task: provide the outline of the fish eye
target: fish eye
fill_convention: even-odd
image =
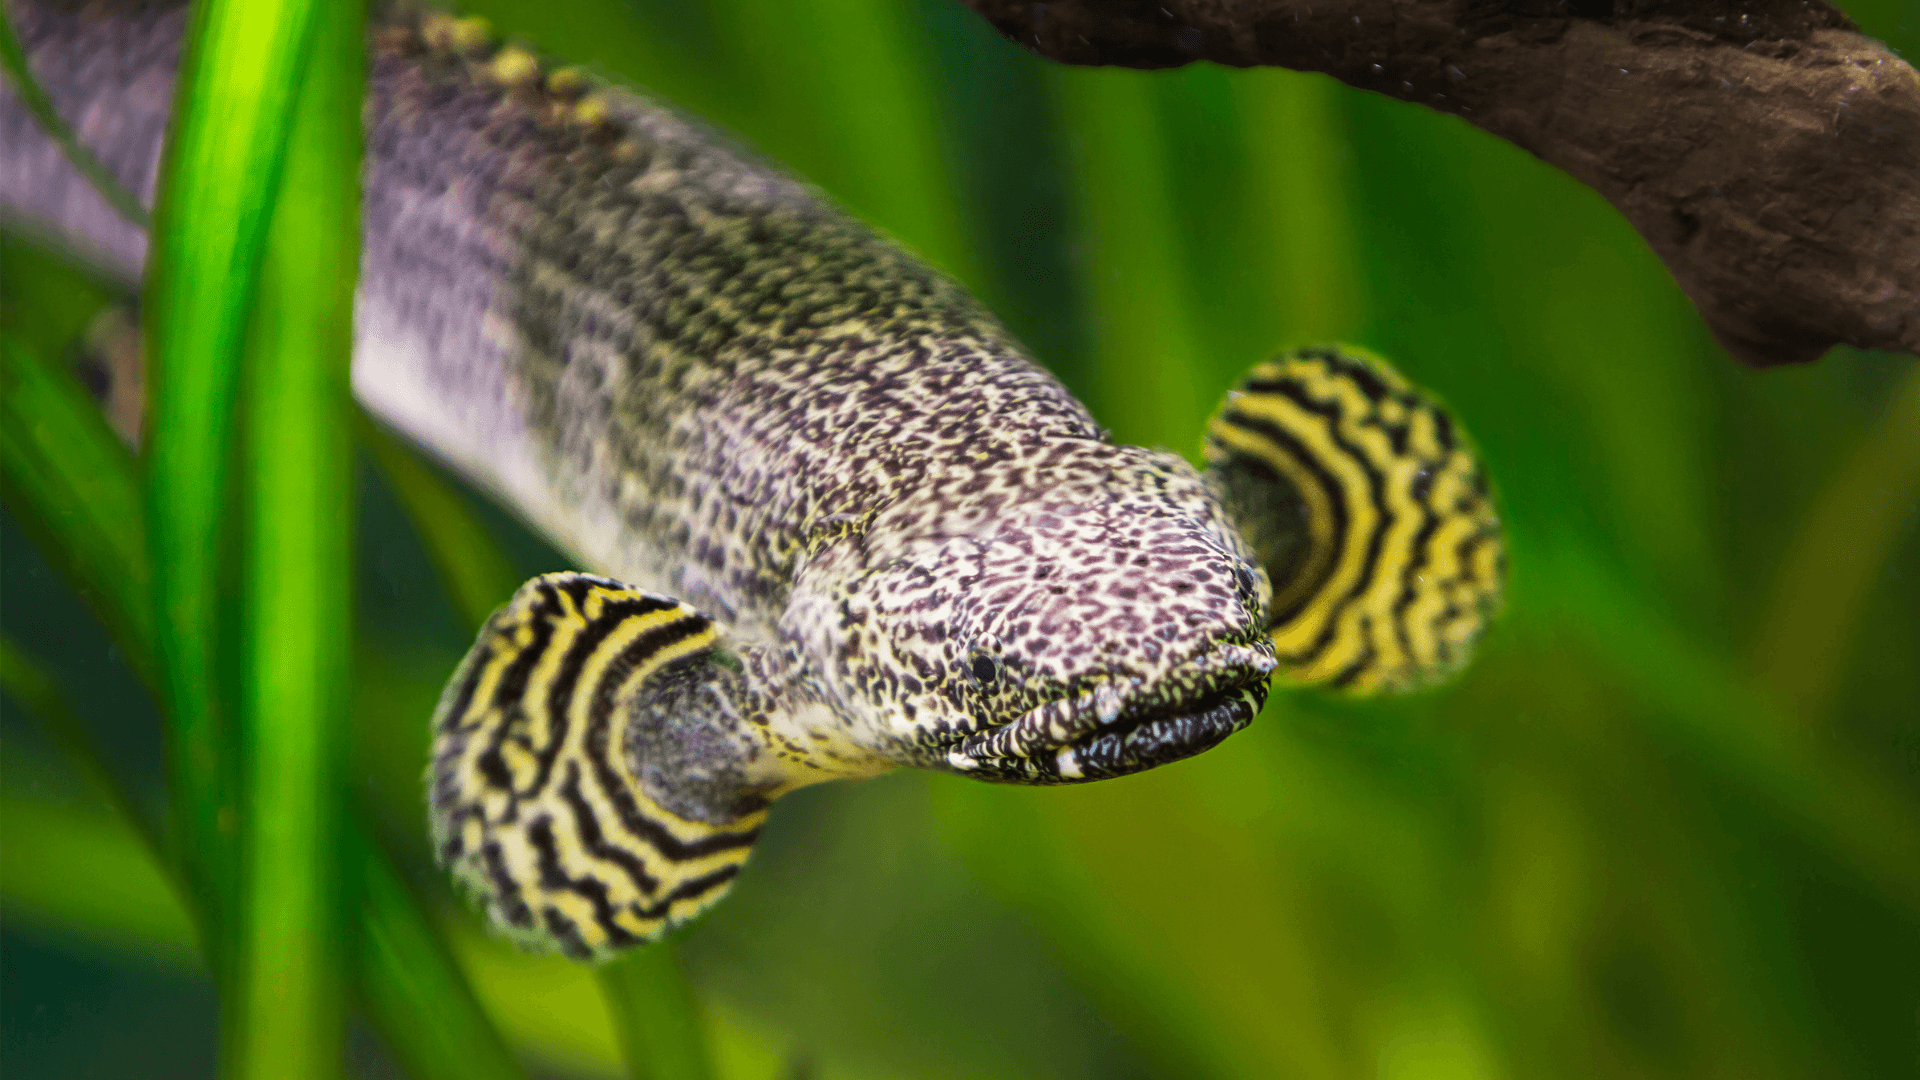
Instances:
[[[971,661],[970,670],[975,680],[983,685],[992,683],[997,675],[997,666],[991,657],[984,655],[976,655]]]
[[[1254,607],[1262,607],[1270,603],[1272,599],[1270,588],[1266,586],[1258,567],[1250,564],[1242,564],[1236,570],[1236,577],[1243,601]]]

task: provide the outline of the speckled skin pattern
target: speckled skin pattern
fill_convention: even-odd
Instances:
[[[755,710],[806,720],[767,728],[774,772],[868,774],[901,764],[964,769],[985,778],[1061,780],[1052,757],[1001,761],[952,756],[969,736],[1099,686],[1140,708],[1158,708],[1244,684],[1258,697],[1270,666],[1258,567],[1195,469],[1175,456],[1110,444],[1085,410],[961,288],[826,204],[816,191],[730,148],[711,132],[633,95],[602,91],[582,100],[532,80],[502,81],[493,43],[462,49],[452,29],[433,39],[412,22],[376,33],[372,62],[355,387],[372,408],[496,491],[589,567],[688,602],[726,627],[759,691]],[[163,103],[181,13],[144,14],[136,56],[115,8],[63,9],[8,0],[36,70],[87,142],[130,86]],[[11,107],[4,127],[10,150],[36,138]],[[156,160],[157,141],[144,153],[107,153],[110,167]],[[150,195],[152,167],[121,174]],[[47,191],[56,185],[7,180],[3,191]]]
[[[489,622],[437,711],[432,810],[443,856],[514,931],[588,959],[657,934],[725,891],[717,862],[694,875],[646,835],[747,837],[774,797],[803,784],[914,765],[1007,782],[1053,784],[1124,775],[1201,752],[1253,720],[1276,668],[1269,575],[1242,532],[1289,551],[1322,535],[1365,547],[1369,537],[1346,527],[1316,532],[1261,443],[1204,476],[1177,455],[1112,444],[1086,411],[958,286],[827,204],[820,194],[656,104],[542,67],[469,21],[398,16],[373,33],[353,383],[366,407],[496,494],[607,582],[538,578]],[[150,201],[182,23],[178,8],[1,0],[63,116],[126,184]],[[0,91],[0,211],[137,276],[146,243],[74,174],[9,92]],[[697,654],[603,653],[604,642],[652,640],[620,613],[671,609],[715,642]],[[626,777],[583,801],[553,787],[567,776]],[[1392,606],[1335,617],[1360,642]],[[615,804],[645,807],[616,842]],[[1274,439],[1310,428],[1276,411]]]

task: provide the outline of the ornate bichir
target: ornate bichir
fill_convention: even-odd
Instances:
[[[1207,750],[1254,719],[1276,671],[1290,682],[1380,692],[1426,686],[1461,666],[1499,602],[1503,548],[1484,479],[1458,425],[1379,360],[1349,349],[1303,349],[1255,369],[1213,422],[1204,472],[1175,454],[1112,444],[1090,414],[963,289],[835,209],[816,191],[656,103],[541,64],[471,20],[399,15],[372,36],[354,386],[365,406],[510,505],[598,576],[552,574],[528,583],[482,630],[435,715],[429,806],[438,853],[508,934],[590,960],[654,938],[719,898],[738,874],[771,801],[801,785],[913,765],[1014,784],[1074,784],[1141,771]],[[34,69],[83,142],[138,195],[151,199],[185,10],[6,0]],[[137,277],[147,239],[105,205],[8,91],[0,90],[0,206]]]

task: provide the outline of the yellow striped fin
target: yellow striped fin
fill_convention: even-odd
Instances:
[[[1500,603],[1504,574],[1503,533],[1480,466],[1459,425],[1382,360],[1349,347],[1321,346],[1288,352],[1254,369],[1226,401],[1210,426],[1207,451],[1212,479],[1270,574],[1274,591],[1270,630],[1285,674],[1299,683],[1322,683],[1359,692],[1401,692],[1440,682],[1463,665]]]
[[[438,856],[485,905],[498,926],[527,945],[558,949],[578,959],[605,959],[616,950],[654,940],[719,899],[731,885],[758,834],[764,808],[720,827],[675,816],[647,796],[626,751],[631,705],[649,679],[677,661],[696,661],[716,648],[718,633],[707,618],[684,603],[589,575],[562,573],[534,578],[492,616],[444,692],[434,718],[430,811]]]

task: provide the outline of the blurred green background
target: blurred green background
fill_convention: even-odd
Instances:
[[[1754,373],[1729,361],[1638,236],[1589,189],[1464,123],[1307,75],[1204,66],[1159,73],[1057,68],[1004,41],[953,0],[475,1],[463,7],[547,51],[639,85],[740,136],[969,284],[1122,440],[1196,453],[1204,418],[1237,375],[1276,347],[1337,337],[1376,349],[1447,401],[1481,444],[1511,538],[1508,611],[1457,684],[1405,700],[1355,701],[1317,693],[1277,694],[1255,726],[1198,760],[1072,790],[1024,790],[916,773],[806,790],[782,802],[737,889],[682,946],[726,1078],[1920,1076],[1920,367],[1913,358],[1840,351],[1815,366]],[[139,845],[9,698],[0,707],[0,1066],[7,1077],[206,1076],[216,1068],[216,1005],[183,913]],[[589,973],[492,942],[430,867],[420,818],[427,715],[468,634],[396,496],[368,457],[362,463],[352,775],[447,925],[489,1011],[540,1076],[617,1076],[614,1034]],[[43,665],[155,806],[164,803],[158,713],[105,632],[36,552],[10,506],[1,524],[0,630]],[[5,327],[51,355],[65,355],[109,290],[18,237],[0,237]],[[1920,13],[1906,0],[1849,4],[1866,31],[1920,57]],[[566,562],[498,510],[468,497],[524,577]],[[378,1036],[356,1023],[348,1059],[361,1076],[398,1075]]]

